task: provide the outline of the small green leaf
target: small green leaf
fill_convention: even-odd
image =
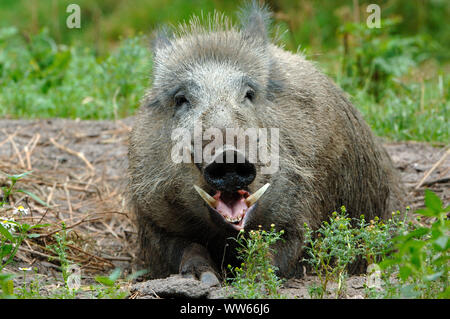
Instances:
[[[112,281],[109,277],[101,276],[96,276],[95,279],[98,283],[108,286],[112,286],[114,285],[114,281]]]
[[[41,234],[34,233],[32,234],[28,234],[27,237],[31,239],[33,238],[37,238],[41,236]]]
[[[442,211],[442,202],[440,198],[433,192],[427,189],[425,191],[425,204],[427,208],[429,208],[438,213]]]
[[[14,284],[12,280],[8,280],[6,283],[6,294],[10,296],[14,295]]]
[[[24,223],[25,224],[21,224],[20,226],[23,232],[27,232],[31,227],[31,225]]]
[[[412,272],[411,268],[407,266],[401,266],[399,270],[399,274],[400,278],[404,281],[409,277]]]
[[[448,242],[448,236],[444,235],[442,235],[434,241],[434,245],[435,243],[441,250],[445,250],[447,246]]]
[[[433,281],[441,277],[444,272],[445,271],[441,271],[430,275],[424,276],[424,279],[427,281]]]
[[[9,255],[12,250],[12,244],[5,244],[1,247],[0,254],[0,260],[4,257],[8,255]]]
[[[10,280],[13,278],[14,278],[14,274],[2,273],[0,273],[0,282]]]
[[[149,271],[145,269],[142,270],[140,270],[133,273],[127,276],[126,279],[127,281],[131,281],[147,273]]]
[[[8,230],[0,223],[0,234],[2,235],[9,240],[13,242],[14,242],[14,238]]]
[[[51,226],[51,224],[37,224],[33,226],[32,225],[30,229],[34,229],[43,228]]]
[[[445,291],[438,295],[439,298],[446,299],[450,299],[450,286],[447,286],[445,290]]]
[[[422,227],[423,228],[419,228],[411,232],[404,236],[405,240],[408,240],[414,238],[419,238],[419,239],[423,236],[429,233],[431,229]]]
[[[31,171],[27,171],[29,172],[25,172],[20,174],[14,175],[10,175],[6,174],[8,178],[14,181],[16,181],[27,175],[28,175],[33,172]]]
[[[50,206],[38,197],[38,196],[31,192],[25,190],[19,189],[15,191],[18,192],[20,192],[25,194],[29,196],[36,201],[42,205],[46,207],[50,208]]]
[[[424,208],[426,209],[420,209],[414,212],[417,214],[419,214],[423,216],[430,217],[436,217],[438,214],[434,210],[429,208]]]
[[[112,280],[114,282],[119,278],[121,274],[121,269],[119,268],[117,268],[110,274],[109,279]]]

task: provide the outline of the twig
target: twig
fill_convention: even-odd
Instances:
[[[1,131],[7,136],[9,136],[1,142],[0,143],[0,147],[4,144],[8,142],[11,137],[15,137],[17,134],[19,130],[18,129],[12,134],[11,135],[7,133],[8,132],[4,129]]]
[[[84,218],[80,221],[72,225],[66,227],[65,229],[68,229],[73,228],[83,223],[84,222],[91,222],[100,220],[103,218],[97,218],[89,219],[89,220],[86,218],[96,214],[90,214]],[[41,235],[40,237],[48,237],[58,232],[62,231],[62,228],[59,229],[46,234]]]
[[[10,141],[12,146],[18,157],[20,164],[21,167],[24,168],[25,168],[25,164],[19,150],[18,150],[17,146],[14,141],[13,137],[10,134],[9,141]]]
[[[131,257],[127,257],[115,256],[117,257],[111,256],[104,256],[102,257],[109,260],[122,261],[131,261],[132,259]]]
[[[60,258],[55,256],[53,256],[43,253],[30,249],[25,248],[25,247],[22,246],[18,249],[35,255],[37,255],[43,257],[60,261]]]
[[[78,251],[83,253],[91,257],[99,260],[112,266],[114,266],[115,265],[108,260],[104,258],[94,255],[83,250],[82,249],[75,246],[71,244],[67,244],[67,246]]]
[[[51,143],[56,147],[72,155],[74,155],[80,158],[86,165],[91,171],[95,171],[95,169],[92,165],[86,158],[83,153],[72,150],[58,143],[52,138],[50,138]]]
[[[439,160],[426,172],[424,176],[416,186],[415,189],[419,189],[422,185],[424,182],[437,167],[443,163],[443,162],[450,153],[450,147]]]
[[[49,194],[47,198],[46,203],[48,205],[50,205],[50,201],[52,200],[53,194],[57,184],[57,182],[54,182]]]
[[[445,178],[440,178],[436,179],[426,182],[423,183],[422,186],[429,186],[440,183],[445,183],[450,182],[450,177],[443,177]]]
[[[108,229],[108,230],[113,236],[120,240],[120,237],[113,231],[112,227],[103,221],[100,222]]]
[[[72,206],[70,198],[70,195],[69,191],[67,187],[67,183],[64,184],[64,189],[66,196],[67,203],[69,210],[70,221],[73,222],[73,213]]]
[[[49,210],[49,208],[47,208],[45,212],[40,219],[37,224],[40,224],[47,214]]]
[[[40,138],[40,134],[38,133],[37,133],[24,148],[24,150],[27,162],[27,168],[28,170],[32,170],[31,160],[31,156],[33,152],[36,145]],[[31,148],[30,146],[31,143]]]

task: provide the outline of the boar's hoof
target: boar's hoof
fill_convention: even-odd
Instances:
[[[220,286],[220,283],[217,277],[213,272],[209,271],[202,273],[200,277],[200,281],[210,287],[216,286]]]

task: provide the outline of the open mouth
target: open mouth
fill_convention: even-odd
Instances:
[[[246,223],[257,206],[257,202],[266,191],[271,184],[266,184],[253,194],[245,190],[238,190],[234,192],[216,191],[214,195],[212,196],[198,186],[194,185],[194,188],[208,205],[209,210],[222,218],[222,220],[231,225],[234,229],[239,230],[244,229]]]

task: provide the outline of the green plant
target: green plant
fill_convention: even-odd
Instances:
[[[363,214],[357,219],[353,220],[347,216],[344,205],[339,213],[334,211],[328,221],[322,223],[319,229],[315,231],[305,224],[305,252],[307,256],[304,260],[309,264],[319,280],[319,285],[313,284],[308,290],[311,297],[322,298],[328,294],[328,284],[334,281],[337,285],[336,298],[343,297],[345,293],[345,282],[350,266],[356,262],[361,263],[364,259],[369,266],[374,265],[384,259],[393,250],[392,238],[407,228],[406,220],[408,215],[409,207],[403,217],[399,211],[393,213],[391,218],[386,221],[382,221],[377,217],[367,223]]]
[[[449,280],[450,222],[447,215],[450,211],[450,206],[444,208],[441,199],[431,191],[425,190],[425,202],[426,208],[416,211],[420,219],[428,219],[430,225],[425,224],[420,227],[415,226],[409,219],[409,206],[403,216],[399,211],[392,213],[392,217],[386,221],[375,218],[367,223],[363,215],[351,225],[351,221],[345,214],[345,208],[339,213],[334,212],[329,222],[324,221],[317,231],[312,230],[305,224],[305,251],[309,257],[304,260],[311,265],[321,284],[310,286],[308,291],[312,297],[323,298],[327,291],[327,284],[335,281],[338,285],[336,296],[342,295],[341,283],[347,272],[349,265],[358,258],[365,259],[372,268],[378,270],[378,274],[368,274],[380,277],[379,286],[370,287],[366,286],[366,295],[371,298],[450,298]]]
[[[2,271],[6,266],[12,262],[21,244],[25,238],[34,238],[39,236],[40,234],[30,233],[32,230],[49,226],[48,224],[40,224],[32,225],[15,221],[14,218],[2,218],[0,220],[0,271]],[[3,195],[0,204],[0,210],[9,202],[10,195],[14,192],[19,192],[24,193],[40,203],[46,205],[43,201],[39,199],[36,195],[28,191],[21,189],[14,189],[15,186],[18,180],[31,173],[31,171],[16,175],[9,175],[5,174],[11,183],[10,186],[6,186],[2,187],[2,191]],[[27,214],[28,210],[21,206],[20,206],[14,210],[14,214]]]
[[[450,205],[444,208],[441,199],[431,191],[425,190],[425,202],[426,208],[415,212],[421,216],[431,219],[431,225],[425,225],[409,231],[405,231],[393,239],[394,245],[394,253],[379,264],[383,271],[384,285],[383,297],[422,298],[450,298],[449,278],[450,222],[447,215],[450,211]]]
[[[118,281],[122,271],[118,267],[108,276],[96,276],[95,279],[100,285],[94,287],[97,293],[96,297],[99,299],[107,298],[112,299],[121,299],[126,298],[127,292],[122,290],[119,282]]]
[[[347,217],[345,207],[341,206],[341,213],[333,212],[328,222],[324,221],[320,228],[315,232],[305,223],[305,251],[308,257],[304,261],[311,265],[319,279],[321,285],[309,291],[313,293],[312,297],[323,298],[327,291],[327,286],[331,280],[337,283],[336,297],[341,297],[345,292],[345,280],[347,276],[348,265],[355,261],[358,252],[357,245],[357,238],[355,237],[354,230],[351,225],[351,218]]]
[[[282,282],[276,275],[277,267],[271,265],[272,255],[275,251],[271,246],[281,239],[284,232],[283,229],[277,232],[273,223],[269,231],[260,229],[256,230],[250,230],[247,235],[243,230],[238,235],[236,241],[238,245],[237,251],[238,255],[238,259],[242,262],[240,266],[233,268],[230,264],[228,267],[233,277],[227,280],[231,282],[230,289],[232,298],[246,298],[250,299],[257,298],[284,298],[277,292]]]
[[[44,0],[34,7],[45,23],[41,29],[29,26],[22,29],[31,19],[13,19],[29,11],[21,9],[27,2],[17,0],[13,10],[0,10],[0,115],[17,118],[58,117],[89,119],[116,119],[132,115],[139,105],[139,101],[148,86],[152,65],[151,53],[143,36],[139,35],[139,30],[149,30],[164,20],[176,23],[194,13],[200,13],[199,7],[207,11],[216,7],[229,13],[234,12],[239,2],[201,0],[201,6],[175,0],[169,7],[164,0],[143,1],[131,8],[118,1],[96,4],[83,0],[82,9],[92,14],[84,18],[82,31],[63,30],[45,19],[49,13]],[[416,19],[398,19],[404,15],[415,15],[425,10],[407,6],[404,0],[393,0],[398,5],[383,9],[382,28],[369,29],[365,23],[351,22],[351,4],[337,4],[330,1],[295,3],[291,0],[282,0],[275,15],[277,22],[290,31],[282,36],[288,50],[294,51],[301,45],[301,50],[323,65],[324,69],[351,97],[355,106],[359,109],[376,134],[394,140],[415,140],[447,143],[450,135],[450,128],[447,124],[450,110],[449,96],[450,76],[446,69],[447,45],[450,41],[439,40],[435,35],[437,30],[442,37],[450,34],[437,17],[445,13],[444,4],[431,1],[425,5],[435,16],[423,25],[423,32],[411,33],[408,22]],[[102,21],[92,20],[100,8],[104,15]],[[158,14],[143,17],[141,12],[158,12]],[[59,2],[55,6],[64,11],[65,6]],[[433,32],[433,37],[425,33],[425,29]],[[97,28],[99,23],[111,26]],[[52,16],[51,22],[59,20]],[[434,27],[428,25],[433,19]],[[124,21],[129,22],[124,30]],[[75,38],[85,41],[76,42]]]
[[[55,239],[55,243],[46,247],[58,256],[58,262],[59,260],[64,285],[63,289],[58,290],[52,293],[49,298],[64,299],[72,299],[76,297],[80,291],[79,289],[81,284],[81,270],[78,265],[72,262],[68,259],[67,250],[67,246],[72,243],[69,239],[69,233],[64,222],[61,222],[61,230],[55,233],[52,237]]]
[[[64,222],[62,222],[61,225],[62,227],[60,232],[56,232],[53,236],[56,242],[57,243],[53,245],[49,245],[48,248],[58,255],[61,267],[64,282],[67,286],[67,280],[69,275],[67,271],[69,264],[70,264],[67,258],[66,249],[68,243],[66,226]]]
[[[40,117],[60,117],[94,119],[111,119],[128,116],[139,106],[139,101],[148,83],[148,76],[151,64],[150,52],[143,42],[143,36],[138,36],[122,40],[122,45],[109,54],[103,57],[97,57],[93,49],[76,46],[58,45],[44,27],[40,33],[30,36],[29,41],[23,38],[15,27],[0,29],[0,84],[1,88],[0,99],[0,115],[12,115],[18,117],[29,117],[34,114]]]
[[[37,268],[32,269],[31,267],[20,268],[19,266],[19,268],[23,273],[23,280],[22,287],[18,287],[18,292],[15,294],[17,298],[23,299],[27,299],[34,298],[32,299],[41,298],[40,294],[39,293],[40,286],[37,274]],[[28,282],[27,279],[27,273],[33,271],[34,271],[34,276],[32,280]]]
[[[0,286],[3,290],[0,294],[0,298],[15,298],[14,289],[14,285],[12,279],[14,275],[1,272],[6,266],[13,262],[15,256],[24,239],[27,238],[34,238],[40,235],[31,231],[41,228],[49,226],[48,224],[42,224],[30,225],[30,224],[17,221],[12,217],[0,217]],[[0,203],[0,210],[5,210],[6,205],[9,204],[9,199],[12,194],[18,192],[26,194],[41,204],[48,206],[41,199],[31,192],[21,189],[15,189],[16,183],[22,178],[31,173],[31,171],[20,174],[14,175],[3,174],[10,180],[10,185],[1,187],[2,195]],[[28,210],[22,206],[18,206],[17,208],[14,208],[13,214],[20,216],[28,214]]]
[[[377,135],[383,136],[395,140],[415,140],[447,142],[450,135],[450,128],[446,124],[450,108],[448,100],[450,77],[443,66],[439,67],[431,53],[436,51],[440,45],[435,39],[425,34],[417,34],[413,36],[400,36],[396,31],[401,21],[397,18],[383,19],[383,28],[368,28],[365,23],[346,22],[341,25],[338,32],[342,39],[342,43],[339,49],[340,62],[338,67],[336,61],[325,65],[325,69],[334,77],[338,85],[350,94],[353,103],[362,113],[365,119],[371,126]]]
[[[124,281],[129,282],[140,276],[145,274],[148,270],[141,270],[131,274],[124,279],[125,280],[120,280],[120,276],[122,272],[120,268],[115,268],[109,276],[96,276],[95,279],[100,285],[93,286],[92,289],[97,292],[96,298],[101,299],[107,298],[110,299],[122,299],[129,295],[129,291],[123,288]]]
[[[0,271],[3,270],[6,266],[12,262],[20,246],[25,238],[34,238],[40,235],[39,234],[31,233],[29,232],[32,230],[49,226],[49,224],[42,224],[30,225],[26,223],[22,223],[16,222],[12,219],[3,219],[0,224]]]
[[[13,280],[12,280],[14,276],[13,274],[8,274],[0,273],[0,289],[1,287],[0,295],[0,299],[11,299],[15,298],[14,291],[14,287]]]
[[[362,256],[362,258],[366,260],[368,265],[377,263],[384,259],[392,249],[392,238],[403,230],[407,228],[406,220],[409,212],[410,207],[407,207],[406,212],[402,217],[400,211],[394,212],[392,213],[392,217],[386,221],[384,221],[376,217],[368,222],[365,221],[365,216],[361,215],[358,224],[359,229],[355,229],[355,235],[358,242],[358,247],[359,249],[358,254]]]
[[[407,73],[410,68],[415,67],[422,61],[428,57],[426,47],[434,44],[427,38],[423,36],[409,37],[401,37],[390,33],[400,23],[400,19],[383,19],[383,28],[368,28],[366,23],[356,23],[350,22],[345,24],[339,28],[339,32],[343,40],[342,49],[343,53],[342,58],[342,77],[340,83],[345,89],[360,88],[365,92],[368,92],[374,96],[378,103],[383,95],[386,88],[393,84],[393,79]]]
[[[11,184],[8,186],[3,186],[2,189],[3,197],[2,195],[2,199],[0,202],[0,208],[2,208],[6,203],[7,205],[9,197],[13,192],[17,193],[18,192],[23,193],[29,196],[36,201],[42,205],[48,207],[48,205],[32,192],[22,189],[14,189],[15,186],[18,181],[22,178],[32,173],[32,171],[28,171],[20,174],[14,175],[9,175],[2,172],[0,172],[4,175],[9,179]]]

